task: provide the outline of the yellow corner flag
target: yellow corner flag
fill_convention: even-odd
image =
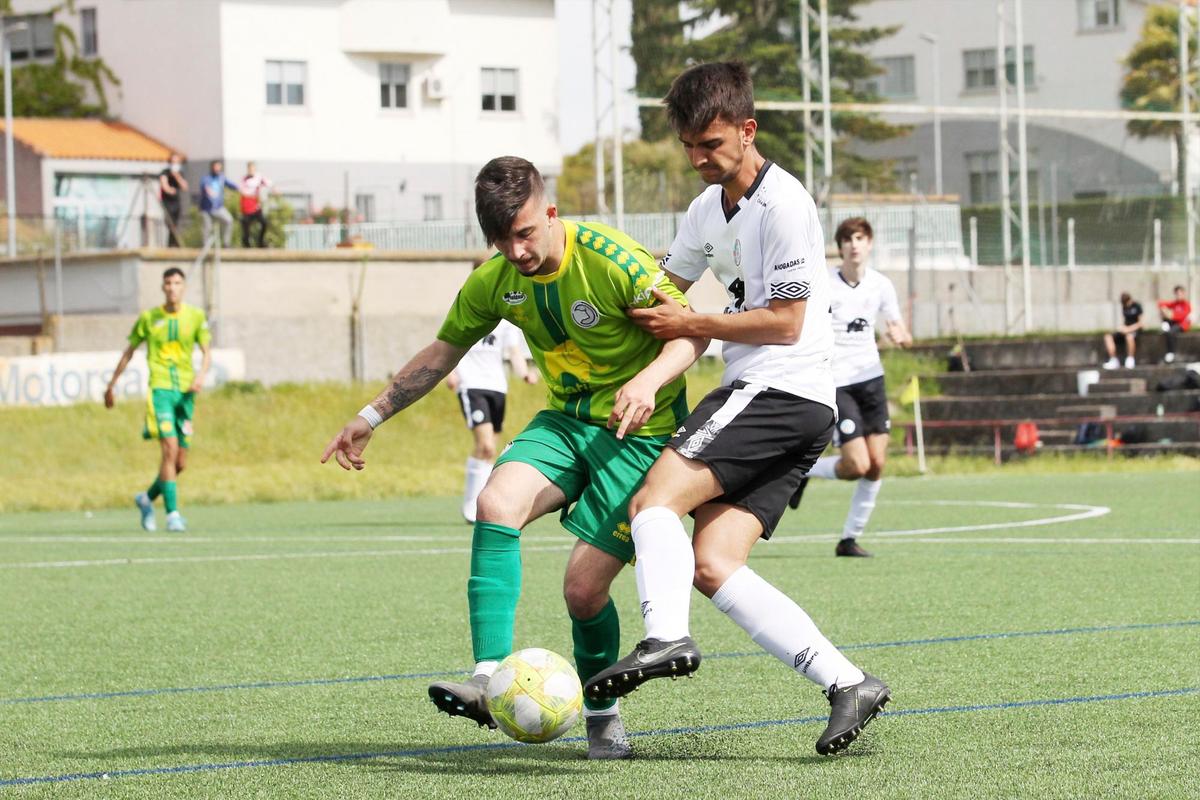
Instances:
[[[917,376],[914,375],[911,379],[909,386],[902,392],[899,398],[899,402],[903,405],[912,405],[919,400],[919,382]]]

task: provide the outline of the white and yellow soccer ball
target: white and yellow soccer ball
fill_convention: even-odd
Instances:
[[[486,690],[488,706],[494,720],[503,732],[517,741],[528,743],[545,743],[561,736],[573,726],[581,713],[583,697],[580,679],[570,663],[556,653],[540,648],[528,648],[513,653],[502,661],[490,679]]]

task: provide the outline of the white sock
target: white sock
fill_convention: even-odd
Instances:
[[[583,708],[583,715],[585,719],[587,718],[612,715],[617,715],[619,712],[619,701],[615,701],[611,707],[598,710],[589,709],[586,705]]]
[[[679,639],[689,634],[690,597],[695,567],[693,550],[681,520],[673,511],[664,507],[650,507],[638,513],[632,521],[631,530],[636,552],[635,573],[647,637],[667,641]]]
[[[815,463],[808,473],[806,477],[835,480],[838,479],[835,471],[837,465],[840,460],[841,456],[821,456]]]
[[[473,677],[483,676],[490,678],[499,666],[499,661],[481,661],[476,663],[473,673]]]
[[[492,467],[492,462],[468,456],[466,463],[464,498],[462,508],[462,515],[470,522],[476,522],[476,509],[477,499],[491,473]]]
[[[822,635],[809,616],[793,601],[746,566],[742,566],[729,577],[712,598],[714,605],[748,633],[755,643],[797,672],[826,689],[834,684],[844,687],[860,683],[864,678],[862,671],[855,666]]]
[[[850,510],[846,519],[843,532],[843,538],[857,538],[864,531],[876,504],[876,499],[881,488],[882,480],[871,480],[863,478],[858,480],[852,497]]]

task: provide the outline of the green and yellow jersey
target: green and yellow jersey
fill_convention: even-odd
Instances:
[[[565,252],[559,269],[550,276],[524,276],[499,253],[473,271],[460,291],[437,337],[457,347],[469,347],[492,330],[502,318],[522,329],[538,368],[546,383],[550,408],[590,423],[605,424],[611,414],[616,391],[658,356],[664,343],[634,325],[625,314],[628,308],[653,306],[658,302],[650,291],[655,286],[685,306],[688,301],[666,277],[646,248],[621,232],[598,223],[562,221],[566,232]],[[651,436],[673,433],[686,415],[685,379],[681,376],[658,390],[654,415],[636,434]]]
[[[164,389],[185,392],[189,391],[194,380],[194,371],[192,359],[193,350],[196,345],[206,345],[212,340],[205,314],[201,309],[182,303],[176,312],[170,314],[161,306],[146,310],[138,318],[128,338],[129,344],[135,347],[145,340],[148,349],[149,389]]]

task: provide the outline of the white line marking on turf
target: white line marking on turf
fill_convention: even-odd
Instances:
[[[1170,544],[1200,545],[1200,539],[1190,538],[1161,538],[1149,539],[1127,538],[1068,538],[1014,537],[940,537],[936,538],[899,538],[881,543],[887,545],[912,543],[935,544],[969,544],[986,543],[1009,544],[1147,544],[1153,545]],[[833,541],[840,537],[830,536],[827,541]]]
[[[64,561],[0,563],[0,568],[21,569],[135,565],[181,563],[252,561],[291,559],[401,556],[422,555],[470,554],[470,547],[411,550],[348,551],[231,555],[130,558]],[[523,548],[525,552],[564,551],[572,549],[573,545],[564,544],[556,546],[539,546]]]

